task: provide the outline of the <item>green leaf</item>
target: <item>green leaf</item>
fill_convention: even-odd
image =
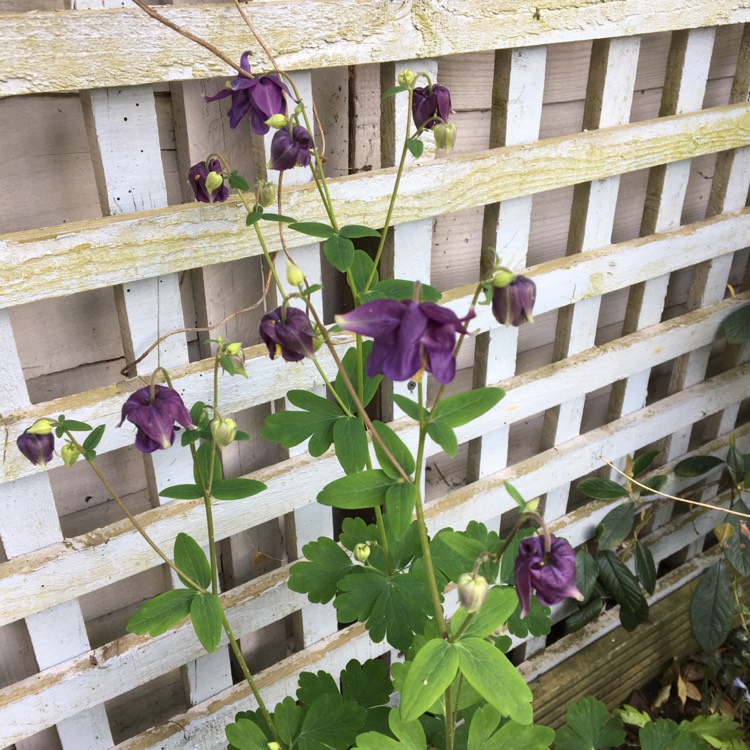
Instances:
[[[160,496],[173,499],[194,500],[203,498],[203,492],[196,484],[185,484],[181,485],[175,485],[165,488],[159,492]]]
[[[297,700],[304,706],[309,707],[322,695],[327,695],[332,696],[340,701],[341,695],[336,682],[330,673],[319,670],[317,673],[305,672],[300,673],[298,680]]]
[[[607,707],[592,696],[586,696],[568,707],[566,714],[566,726],[556,732],[555,737],[555,750],[591,750],[616,747],[622,744],[625,739],[625,733],[622,727],[622,723],[618,717],[609,718]]]
[[[381,99],[384,100],[394,95],[407,90],[406,86],[398,85],[388,89],[382,96]]]
[[[294,222],[289,224],[289,228],[309,236],[324,238],[329,238],[336,234],[335,230],[329,225],[318,222]]]
[[[253,722],[245,718],[239,718],[238,720],[226,726],[225,731],[228,740],[233,748],[237,750],[268,750],[268,741],[261,729]]]
[[[127,623],[126,630],[131,633],[142,634],[148,634],[154,637],[162,634],[175,626],[187,617],[190,613],[192,600],[197,594],[193,589],[175,589],[163,593],[143,603]]]
[[[349,510],[355,509],[372,508],[385,504],[385,491],[396,482],[384,472],[380,470],[365,470],[365,471],[340,478],[330,483],[318,494],[317,499],[321,504]]]
[[[302,551],[306,559],[291,565],[288,586],[292,591],[307,594],[309,601],[315,603],[327,603],[337,594],[339,580],[356,569],[351,559],[333,540],[327,537],[320,537],[317,541],[308,543],[303,547]]]
[[[267,440],[278,443],[286,448],[290,448],[311,437],[308,448],[312,456],[322,455],[330,446],[333,440],[333,426],[335,421],[344,416],[339,406],[318,395],[300,390],[291,390],[286,394],[290,402],[301,411],[291,410],[277,412],[267,417],[261,434]]]
[[[250,188],[245,178],[233,171],[228,177],[228,181],[231,187],[244,192],[248,192]]]
[[[750,576],[750,545],[744,531],[747,527],[747,519],[742,519],[737,516],[728,514],[724,521],[732,526],[734,533],[723,545],[724,553],[727,560],[738,573],[743,576]],[[745,513],[750,511],[743,501],[738,501],[732,506],[733,510]],[[742,524],[745,524],[744,530]]]
[[[378,299],[406,300],[414,297],[415,282],[401,279],[384,279],[372,284],[368,292],[361,297],[362,302]],[[420,301],[429,301],[436,302],[440,300],[442,296],[442,292],[431,286],[423,283],[420,287]]]
[[[597,528],[598,542],[598,546],[600,550],[608,550],[613,549],[621,544],[631,531],[635,515],[635,506],[631,501],[618,506],[609,512],[602,520]]]
[[[656,582],[656,568],[654,559],[651,550],[640,542],[636,542],[635,547],[635,559],[636,573],[644,589],[650,594],[654,593]]]
[[[359,729],[363,726],[366,716],[366,709],[350,701],[344,701],[332,695],[322,695],[311,705],[304,718],[297,740],[297,749],[302,750],[346,750],[353,745]]]
[[[551,630],[551,609],[541,604],[534,595],[531,597],[529,613],[522,620],[520,617],[520,605],[508,621],[508,629],[511,634],[523,639],[529,634],[536,636],[540,636],[548,634]]]
[[[65,419],[63,422],[65,429],[69,431],[91,431],[93,428],[86,423],[78,421]]]
[[[417,138],[407,138],[405,143],[407,148],[413,156],[417,159],[421,156],[424,150],[424,143]]]
[[[462,634],[460,639],[469,638],[485,638],[506,623],[518,606],[518,598],[516,592],[511,588],[493,587],[488,593],[486,600],[479,611],[475,613]],[[466,611],[462,607],[451,619],[451,630],[457,629],[462,624],[466,617]]]
[[[346,474],[354,474],[360,471],[366,463],[369,455],[366,431],[361,421],[354,416],[340,418],[333,424],[333,440],[338,460]]]
[[[418,422],[420,419],[420,407],[417,402],[403,395],[394,393],[392,396],[393,401],[411,418]],[[429,416],[429,412],[422,407],[421,410],[424,420]]]
[[[407,475],[411,476],[415,469],[415,461],[410,450],[406,446],[398,435],[387,425],[375,419],[372,424],[374,429],[393,457]],[[378,461],[382,469],[386,474],[394,479],[401,479],[401,475],[394,464],[386,455],[379,441],[373,438],[373,444]]]
[[[219,645],[222,633],[222,608],[218,596],[212,593],[197,593],[192,601],[190,611],[193,627],[198,638],[205,650],[209,653],[213,653]]]
[[[208,487],[211,467],[212,455],[215,454],[215,449],[209,443],[204,443],[197,448],[196,453],[196,458],[193,469],[194,477],[196,485]],[[222,470],[220,458],[216,455],[214,455],[213,462],[213,481],[222,479]]]
[[[387,677],[384,662],[378,659],[371,659],[361,663],[352,658],[340,675],[341,691],[345,700],[354,702],[366,708],[381,706],[388,703],[393,689],[391,680]]]
[[[625,703],[621,708],[616,710],[616,715],[625,723],[633,726],[642,727],[646,724],[652,721],[651,717],[647,712],[639,711],[632,706]]]
[[[256,206],[253,210],[247,213],[246,220],[246,226],[251,226],[257,223],[263,216],[261,207]]]
[[[586,550],[582,549],[576,553],[576,587],[586,600],[594,590],[599,572],[599,568],[593,557]]]
[[[674,721],[663,719],[646,724],[639,731],[638,739],[642,750],[706,750],[706,744],[697,737],[681,731]]]
[[[505,480],[504,485],[506,490],[511,497],[521,510],[524,511],[527,505],[525,500],[519,491],[509,482]]]
[[[85,452],[93,451],[99,445],[105,430],[105,425],[98,425],[86,438],[83,442],[82,446]]]
[[[284,223],[295,223],[296,219],[289,216],[276,213],[264,212],[263,217],[261,217],[265,220]]]
[[[175,565],[181,570],[193,581],[201,587],[205,589],[211,585],[211,571],[209,562],[202,548],[192,537],[184,533],[179,533],[176,538],[174,548],[174,557]],[[179,576],[185,586],[192,588],[185,579]]]
[[[455,428],[466,424],[481,416],[498,404],[505,394],[502,389],[494,387],[484,387],[446,397],[440,401],[433,411],[433,423],[440,423],[451,428]]]
[[[567,633],[575,632],[596,619],[602,611],[605,603],[601,597],[595,596],[573,613],[566,618],[565,623]]]
[[[215,499],[223,501],[228,501],[248,498],[265,490],[267,487],[264,483],[254,480],[242,478],[233,478],[229,479],[215,480],[213,484],[211,494]]]
[[[457,438],[453,429],[441,422],[432,421],[428,426],[427,431],[430,438],[443,449],[446,454],[451,457],[455,455],[458,447]]]
[[[471,750],[486,750],[489,746],[487,741],[498,726],[502,717],[498,711],[492,706],[487,704],[476,711],[471,719],[468,740],[468,747]]]
[[[661,452],[659,451],[648,451],[634,459],[632,469],[632,476],[636,478],[648,470],[648,469]]]
[[[372,270],[374,264],[372,259],[364,250],[355,250],[354,259],[350,270],[354,281],[355,287],[360,294],[362,292]],[[373,278],[373,283],[377,283],[379,278],[377,270]]]
[[[493,735],[485,745],[481,746],[481,750],[506,750],[510,747],[514,750],[548,750],[555,739],[555,731],[548,727],[533,724],[523,725],[511,720],[507,722]],[[470,746],[470,750],[475,749]]]
[[[358,378],[357,347],[351,347],[346,353],[342,360],[343,367],[353,385],[357,388]],[[363,381],[363,406],[367,406],[373,398],[382,379],[382,374],[370,379],[363,371],[362,377]],[[338,374],[334,383],[334,390],[352,413],[356,413],[356,407],[342,376]],[[362,343],[362,358],[363,368],[372,349],[373,342],[369,340]]]
[[[730,444],[726,460],[728,470],[735,486],[740,484],[744,481],[745,472],[744,459],[741,453],[739,452],[734,444]]]
[[[341,592],[334,602],[340,623],[348,623],[356,620],[365,623],[373,641],[379,644],[385,637],[389,644],[402,651],[406,651],[411,645],[414,633],[422,631],[432,611],[432,602],[424,576],[414,573],[397,573],[388,577],[370,568],[360,568],[361,574],[347,576],[338,583]]]
[[[326,257],[330,264],[337,270],[341,272],[345,272],[350,269],[354,258],[354,246],[351,240],[338,234],[335,234],[327,238],[323,244],[323,250]]]
[[[689,720],[684,720],[680,723],[679,727],[682,732],[687,732],[697,735],[713,747],[720,748],[729,748],[731,742],[743,739],[743,732],[741,726],[733,720],[717,713],[709,715],[700,714]]]
[[[390,531],[398,538],[403,537],[411,523],[413,514],[419,494],[416,486],[412,483],[404,483],[392,484],[387,490],[385,496],[386,514],[390,521]]]
[[[600,568],[599,581],[618,603],[637,613],[642,607],[643,596],[638,581],[633,574],[617,557],[612,551],[600,551],[597,560]]]
[[[665,475],[655,475],[641,483],[646,485],[649,489],[640,489],[639,495],[644,497],[661,491],[668,482],[668,477]]]
[[[729,343],[742,343],[750,337],[750,305],[746,305],[731,313],[723,322],[721,328],[723,334]]]
[[[695,456],[682,460],[675,466],[674,473],[680,477],[696,477],[708,472],[724,463],[723,459],[713,456]]]
[[[379,538],[379,533],[376,524],[367,524],[362,518],[354,517],[348,517],[343,519],[342,526],[342,530],[339,536],[339,542],[348,549],[353,552],[357,544],[371,542],[376,542]]]
[[[303,714],[303,707],[297,704],[293,697],[287,696],[283,701],[276,706],[273,712],[273,722],[276,727],[281,740],[288,748],[292,745],[297,736]]]
[[[381,233],[377,230],[364,225],[355,225],[351,224],[342,226],[339,231],[340,235],[347,238],[354,239],[366,237],[370,237],[381,238]]]
[[[611,480],[603,478],[588,478],[580,481],[576,487],[585,495],[594,499],[606,500],[615,499],[626,497],[628,493],[625,487]]]
[[[707,569],[701,578],[693,594],[690,611],[691,626],[696,639],[704,650],[709,653],[720,646],[729,634],[735,612],[730,579],[721,559]]]
[[[441,638],[436,638],[428,641],[415,657],[402,687],[400,707],[400,714],[402,721],[409,722],[417,719],[428,710],[453,681],[457,673],[459,664],[459,655],[454,645]]]
[[[504,654],[487,641],[477,638],[464,638],[454,644],[459,653],[459,667],[466,680],[478,691],[486,701],[497,709],[502,715],[507,716],[521,724],[531,724],[533,714],[531,705],[532,694],[525,681]]]
[[[325,415],[331,418],[337,418],[343,416],[343,413],[337,404],[323,397],[311,392],[300,390],[291,390],[287,393],[287,397],[291,404],[300,409],[318,414]]]

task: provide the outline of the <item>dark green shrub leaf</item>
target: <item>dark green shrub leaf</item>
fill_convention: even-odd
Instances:
[[[585,599],[588,599],[594,590],[599,572],[599,567],[592,555],[583,549],[577,552],[576,557],[576,586]]]
[[[355,509],[372,508],[385,503],[385,495],[388,488],[396,482],[381,470],[367,470],[362,472],[345,476],[330,483],[318,494],[317,499],[321,504],[346,509]]]
[[[660,453],[660,451],[648,451],[634,459],[632,469],[632,476],[637,478],[647,470]]]
[[[261,492],[267,488],[264,483],[254,480],[242,478],[233,478],[229,479],[215,480],[212,489],[212,495],[216,500],[227,501],[236,500],[248,498]]]
[[[143,603],[127,623],[126,630],[131,633],[142,634],[148,634],[155,637],[174,627],[189,615],[193,598],[198,594],[193,589],[175,589],[163,593]]]
[[[750,305],[746,305],[734,311],[723,321],[721,329],[724,336],[728,342],[736,344],[742,343],[750,338]]]
[[[691,626],[696,639],[704,650],[709,653],[720,646],[729,634],[735,612],[730,579],[721,559],[707,569],[701,578],[693,594],[690,611]]]
[[[597,559],[600,571],[599,576],[599,581],[618,603],[634,612],[638,612],[642,607],[643,596],[638,581],[633,574],[617,557],[612,551],[599,551]]]
[[[417,138],[407,138],[405,143],[407,148],[414,157],[418,159],[422,154],[424,150],[424,143]]]
[[[436,638],[430,640],[420,649],[411,665],[401,690],[400,714],[402,721],[409,723],[417,719],[430,708],[452,682],[458,671],[459,657],[455,646],[442,638]]]
[[[302,551],[306,559],[291,565],[288,586],[292,591],[307,594],[309,601],[315,603],[327,603],[337,594],[339,580],[356,569],[351,559],[332,539],[325,537],[320,537],[317,541],[308,543],[303,547]]]
[[[631,531],[635,515],[635,508],[633,502],[627,502],[616,507],[605,516],[597,528],[597,538],[599,549],[602,550],[614,549],[621,544]]]
[[[364,467],[369,455],[367,436],[364,426],[356,416],[339,418],[333,425],[333,440],[337,457],[341,466],[347,474],[353,474],[358,472]]]
[[[338,234],[334,234],[326,239],[323,245],[323,250],[326,257],[330,264],[337,270],[341,272],[346,272],[351,267],[354,257],[354,246],[351,240]],[[292,225],[293,228],[297,225]]]
[[[577,488],[585,495],[594,499],[606,500],[626,497],[628,493],[625,487],[609,479],[595,477],[582,480],[577,484]]]
[[[193,581],[202,588],[207,589],[211,583],[211,571],[209,562],[202,548],[192,537],[184,533],[179,533],[175,541],[174,550],[174,557],[175,565]],[[186,580],[180,577],[184,585],[190,587]]]
[[[175,485],[165,488],[159,492],[160,496],[173,499],[192,500],[200,499],[204,497],[203,492],[196,484],[184,484],[182,485]]]
[[[591,696],[586,696],[568,707],[566,714],[566,726],[555,733],[555,750],[594,750],[617,747],[625,741],[625,735],[621,720],[617,717],[609,718],[606,705]]]
[[[222,608],[218,596],[212,593],[197,593],[192,601],[190,611],[193,627],[198,638],[205,650],[209,653],[213,653],[219,645],[222,633]]]
[[[649,489],[645,489],[639,488],[639,495],[643,497],[648,496],[661,491],[668,482],[668,477],[665,475],[655,475],[643,482]]]
[[[745,475],[744,459],[741,453],[737,450],[736,446],[732,444],[728,451],[726,461],[728,470],[735,486],[743,483]]]
[[[340,228],[339,233],[342,236],[346,238],[354,239],[366,237],[371,237],[380,238],[381,234],[379,231],[370,227],[362,225],[345,225]]]
[[[571,633],[577,631],[596,619],[603,609],[604,603],[601,597],[595,596],[576,611],[567,617],[565,621],[566,632]]]
[[[378,435],[400,467],[410,476],[415,472],[415,460],[411,452],[396,433],[388,425],[376,420],[373,423],[373,427]],[[394,464],[386,455],[378,440],[373,438],[373,444],[378,461],[382,469],[386,474],[395,479],[400,479],[401,475]]]
[[[675,467],[674,472],[677,476],[684,477],[696,477],[708,472],[725,462],[722,459],[714,456],[693,456],[679,462]]]
[[[640,542],[636,542],[635,547],[635,557],[636,573],[644,589],[650,594],[654,593],[656,582],[656,568],[654,559],[650,549]]]
[[[733,535],[723,544],[724,553],[727,560],[740,576],[750,576],[750,542],[745,535],[742,524],[747,528],[748,521],[734,515],[726,515],[725,522],[731,525],[734,531]],[[748,513],[748,508],[742,501],[738,501],[731,507],[736,511]]]
[[[440,401],[433,411],[433,423],[439,423],[454,428],[464,425],[483,415],[500,402],[505,394],[502,389],[494,387],[484,387],[446,397]]]

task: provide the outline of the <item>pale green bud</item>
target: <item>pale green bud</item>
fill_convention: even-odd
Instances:
[[[540,502],[539,498],[536,498],[526,503],[526,512],[536,512],[539,506]]]
[[[499,288],[505,287],[512,283],[516,279],[516,275],[506,269],[499,269],[494,274],[492,282],[494,287]]]
[[[483,604],[487,596],[489,589],[489,585],[484,577],[478,575],[475,579],[471,573],[465,573],[460,576],[458,582],[458,595],[460,603],[468,613],[473,613],[478,611]]]
[[[71,443],[67,443],[61,447],[61,456],[63,461],[66,466],[70,466],[74,465],[81,454],[77,446]]]
[[[26,430],[26,432],[36,435],[47,435],[51,433],[53,429],[53,424],[51,420],[46,418],[42,418],[35,421],[33,425]]]
[[[354,557],[357,561],[361,563],[365,563],[368,559],[371,552],[369,544],[365,543],[360,543],[355,546],[353,553]]]
[[[281,750],[281,746],[278,742],[272,741],[267,744],[268,750]]]
[[[288,120],[286,116],[282,114],[278,113],[268,118],[265,122],[268,126],[275,129],[279,129],[288,126]]]
[[[450,154],[454,147],[456,136],[456,126],[452,123],[439,123],[434,126],[432,130],[437,148],[445,150],[446,154]]]
[[[226,347],[226,353],[230,356],[236,356],[243,352],[243,347],[241,342],[235,342],[229,343]]]
[[[296,287],[304,283],[304,274],[298,266],[287,260],[286,275],[288,283],[293,286]]]
[[[400,72],[397,78],[398,84],[407,88],[410,89],[413,85],[416,79],[415,74],[410,70],[407,69]]]
[[[217,447],[222,450],[234,441],[237,431],[237,425],[235,421],[229,418],[223,419],[216,417],[210,422],[210,427],[213,438]]]
[[[256,185],[255,193],[256,197],[256,203],[265,208],[272,206],[276,200],[276,186],[272,183],[263,180],[259,180]]]
[[[224,181],[224,177],[219,173],[214,171],[211,171],[207,174],[205,183],[207,192],[210,194],[222,186]]]

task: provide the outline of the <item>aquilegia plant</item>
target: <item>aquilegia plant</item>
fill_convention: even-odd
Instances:
[[[342,474],[319,491],[317,502],[346,511],[365,511],[345,519],[338,539],[321,538],[303,547],[305,559],[291,566],[289,587],[317,603],[333,602],[340,623],[363,622],[374,642],[386,642],[404,656],[387,674],[382,661],[350,662],[341,675],[301,674],[298,692],[272,709],[266,706],[221,605],[212,511],[213,503],[248,498],[266,489],[262,483],[246,478],[224,478],[221,452],[232,442],[249,438],[220,409],[220,373],[249,377],[242,343],[214,338],[213,400],[186,406],[164,370],[156,370],[149,386],[134,391],[122,406],[122,428],[135,427],[135,447],[146,453],[170,448],[176,440],[193,455],[194,483],[161,488],[161,496],[204,501],[209,555],[188,534],[177,535],[172,556],[157,546],[127,510],[96,464],[96,450],[104,430],[64,417],[38,420],[18,438],[18,448],[30,461],[43,466],[52,460],[55,437],[66,439],[59,452],[66,465],[85,459],[145,539],[185,585],[146,601],[127,623],[130,632],[160,635],[188,616],[203,647],[212,653],[226,636],[257,703],[257,709],[241,712],[225,731],[234,750],[407,749],[548,748],[554,737],[552,730],[533,724],[530,690],[505,654],[511,644],[509,633],[521,637],[549,632],[549,606],[567,597],[578,598],[574,552],[566,541],[550,536],[535,508],[508,486],[521,511],[515,527],[504,537],[474,521],[463,531],[444,528],[430,538],[425,522],[422,483],[427,438],[452,456],[458,448],[457,429],[493,409],[504,395],[500,388],[488,387],[446,396],[444,387],[456,377],[456,356],[470,330],[476,304],[491,304],[498,322],[516,326],[532,318],[535,282],[498,265],[460,316],[436,303],[441,295],[430,286],[403,280],[380,281],[379,266],[396,198],[395,189],[382,229],[338,223],[305,105],[291,80],[281,71],[254,78],[245,53],[235,76],[215,98],[230,97],[229,126],[236,127],[246,118],[259,136],[273,129],[269,168],[281,171],[310,167],[329,223],[305,222],[264,211],[280,197],[268,182],[252,187],[215,153],[191,168],[187,177],[198,201],[222,202],[235,190],[275,283],[280,305],[262,317],[259,334],[271,358],[293,363],[310,359],[328,389],[327,398],[296,389],[286,395],[297,410],[278,411],[267,418],[261,436],[288,449],[305,442],[311,456],[320,456],[333,446]],[[355,309],[337,318],[339,328],[354,335],[342,358],[311,299],[313,290],[287,250],[287,286],[282,284],[264,238],[268,225],[287,230],[322,238],[325,259],[347,279]],[[400,178],[408,152],[421,154],[421,135],[431,130],[439,147],[450,150],[456,137],[449,90],[423,73],[403,72],[387,96],[406,95],[411,114],[398,171]],[[415,397],[392,396],[411,421],[411,426],[396,429],[372,417],[373,400],[383,379],[414,382]],[[326,347],[339,369],[332,383],[316,358],[319,347]],[[424,372],[441,384],[432,403],[427,402]],[[355,245],[364,236],[379,241],[373,258]],[[445,592],[456,586],[459,605],[454,613],[446,609]],[[414,454],[401,437],[410,428],[418,435]]]

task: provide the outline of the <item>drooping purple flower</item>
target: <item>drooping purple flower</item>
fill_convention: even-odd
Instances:
[[[213,102],[231,95],[231,104],[228,114],[231,128],[236,128],[244,116],[250,113],[251,130],[258,135],[265,135],[270,129],[266,122],[271,116],[278,114],[286,115],[287,107],[284,94],[293,96],[277,72],[252,78],[239,75],[229,81],[227,87],[213,96],[205,97],[206,101]],[[241,57],[240,67],[250,74],[249,52],[244,52]]]
[[[380,373],[394,381],[410,380],[423,368],[434,375],[442,385],[453,381],[456,369],[454,354],[457,333],[467,333],[464,323],[474,317],[473,311],[460,320],[451,310],[430,302],[416,303],[410,300],[377,299],[366,303],[349,313],[337,317],[337,322],[346,330],[374,338],[374,344],[366,366],[367,376],[372,377]]]
[[[269,165],[271,169],[281,171],[293,168],[297,165],[306,166],[310,163],[311,153],[314,143],[310,133],[303,127],[298,125],[293,127],[291,135],[286,127],[278,130],[273,137],[270,150],[271,154]]]
[[[284,312],[280,307],[262,317],[260,325],[260,335],[262,340],[268,348],[270,358],[274,359],[279,353],[286,362],[297,362],[314,353],[313,340],[314,332],[307,316],[303,311],[293,307],[287,307]]]
[[[223,181],[221,165],[218,159],[213,158],[206,162],[200,162],[190,167],[188,174],[188,180],[197,201],[206,203],[226,201],[229,195],[229,186]],[[207,178],[209,174],[216,175],[222,180],[221,184],[210,194],[206,184]]]
[[[54,450],[54,436],[51,432],[47,434],[33,434],[26,429],[17,439],[17,446],[19,451],[30,461],[36,465],[40,465],[44,468],[52,458]]]
[[[144,387],[134,392],[123,405],[120,426],[126,419],[137,427],[135,447],[142,452],[150,453],[156,450],[169,448],[175,439],[175,422],[187,429],[195,428],[188,411],[179,394],[172,388],[156,385],[152,400],[150,387]]]
[[[435,84],[430,87],[416,87],[413,92],[412,107],[412,112],[414,123],[417,128],[423,127],[431,130],[440,120],[434,118],[437,116],[447,123],[451,112],[451,99],[449,90],[441,85]]]
[[[497,287],[493,289],[492,308],[494,316],[499,323],[504,324],[508,323],[513,326],[518,326],[527,321],[533,321],[532,314],[536,296],[536,285],[530,278],[518,275],[514,280],[505,286]]]
[[[570,544],[563,539],[552,536],[550,551],[545,556],[545,541],[543,536],[534,536],[523,539],[520,544],[515,564],[516,589],[521,605],[521,617],[525,617],[529,611],[532,589],[535,590],[537,598],[543,605],[550,606],[566,598],[584,599],[576,586],[576,568],[575,553]]]

